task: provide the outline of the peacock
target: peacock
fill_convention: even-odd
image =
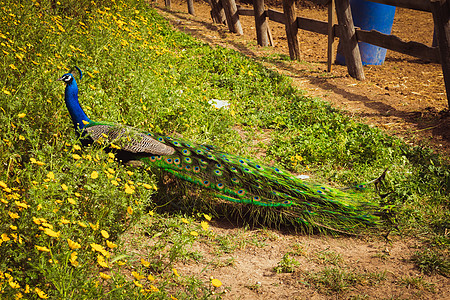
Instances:
[[[363,228],[377,226],[383,223],[383,209],[373,201],[369,201],[355,191],[333,188],[305,181],[280,168],[261,164],[253,160],[220,151],[213,146],[201,145],[183,139],[149,133],[128,126],[94,121],[90,120],[80,105],[78,98],[78,89],[75,74],[81,79],[82,71],[77,67],[57,80],[65,82],[65,102],[73,123],[75,130],[83,143],[88,144],[99,140],[114,146],[112,150],[116,151],[122,162],[144,167],[150,170],[155,170],[189,184],[208,191],[212,198],[223,202],[270,211],[275,214],[289,217],[295,225],[302,228],[354,233]],[[357,189],[367,185],[360,184]]]

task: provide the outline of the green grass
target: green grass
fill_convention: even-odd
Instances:
[[[312,173],[318,181],[344,186],[370,180],[389,167],[385,190],[391,192],[383,201],[397,206],[396,222],[402,234],[413,235],[427,233],[422,244],[439,253],[439,260],[425,256],[417,260],[421,270],[427,272],[447,265],[450,175],[449,166],[437,155],[426,148],[412,147],[369,126],[359,124],[322,101],[305,97],[290,84],[290,80],[235,52],[222,48],[212,48],[172,29],[144,0],[116,1],[4,1],[0,5],[0,197],[0,297],[8,299],[15,297],[65,299],[151,299],[176,297],[182,299],[220,297],[223,290],[195,277],[174,275],[173,263],[185,259],[194,261],[201,258],[194,252],[185,253],[181,245],[212,237],[199,223],[203,211],[173,212],[169,215],[153,201],[158,184],[155,177],[147,171],[122,166],[99,147],[80,149],[63,101],[64,86],[56,79],[77,64],[84,72],[84,78],[78,82],[82,104],[91,119],[123,123],[152,131],[181,136],[200,143],[213,144],[225,151],[250,157],[264,150],[267,155],[263,159],[299,173]],[[149,253],[133,254],[121,237],[132,226],[140,228],[150,237]],[[270,143],[258,143],[258,147],[252,147],[252,134],[263,132],[270,135]],[[231,104],[229,110],[218,110],[207,103],[211,99],[227,100]],[[353,280],[331,270],[331,275],[342,278],[332,290],[342,290]],[[219,241],[224,252],[233,251],[235,241],[222,237]],[[248,242],[258,247],[265,245],[263,240],[256,238]],[[155,208],[153,216],[141,218]],[[162,253],[158,259],[151,255],[157,252]],[[194,214],[195,218],[187,217],[181,213]]]

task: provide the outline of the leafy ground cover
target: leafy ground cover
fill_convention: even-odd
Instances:
[[[92,119],[123,123],[151,131],[181,136],[200,143],[213,144],[226,151],[245,156],[255,156],[268,163],[274,163],[297,173],[307,173],[317,181],[344,186],[371,179],[389,168],[385,189],[389,192],[383,201],[397,207],[395,235],[420,236],[421,246],[414,257],[418,270],[449,276],[448,239],[450,174],[448,164],[427,148],[414,148],[369,126],[359,124],[321,100],[308,98],[290,85],[290,80],[233,51],[218,47],[213,48],[171,28],[145,1],[89,1],[41,1],[1,1],[0,40],[2,55],[0,74],[0,161],[1,213],[0,232],[0,288],[3,298],[60,298],[64,299],[93,298],[129,299],[152,298],[220,298],[224,292],[219,279],[179,275],[175,263],[202,260],[201,254],[191,247],[196,241],[213,245],[218,253],[231,252],[244,246],[241,238],[231,239],[209,230],[211,216],[220,217],[214,209],[198,207],[193,210],[166,210],[153,200],[160,189],[155,177],[146,170],[123,166],[99,147],[82,149],[75,137],[63,100],[63,86],[55,80],[76,64],[85,74],[79,85],[82,104]],[[322,289],[340,292],[347,286],[363,281],[383,280],[383,274],[361,275],[349,274],[333,267],[309,273],[307,280]],[[274,268],[274,272],[294,271],[298,263],[287,254]],[[217,109],[208,102],[212,99],[228,100],[230,109]],[[339,257],[331,254],[317,257],[334,266],[339,263]],[[259,236],[245,241],[259,248],[265,241]],[[407,278],[402,282],[407,285],[427,285],[414,278]],[[145,252],[132,250],[142,244],[146,245]],[[232,260],[217,263],[233,265]]]

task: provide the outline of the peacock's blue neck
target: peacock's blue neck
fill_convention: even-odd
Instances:
[[[87,126],[83,123],[90,122],[90,120],[85,113],[81,107],[78,100],[78,87],[74,78],[70,83],[66,85],[65,90],[65,102],[72,119],[75,129],[81,131]]]

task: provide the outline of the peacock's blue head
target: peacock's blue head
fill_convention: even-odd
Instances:
[[[70,73],[66,73],[68,74],[64,74],[60,79],[59,77],[58,81],[62,81],[66,84],[68,85],[72,83],[74,79],[73,75]]]

